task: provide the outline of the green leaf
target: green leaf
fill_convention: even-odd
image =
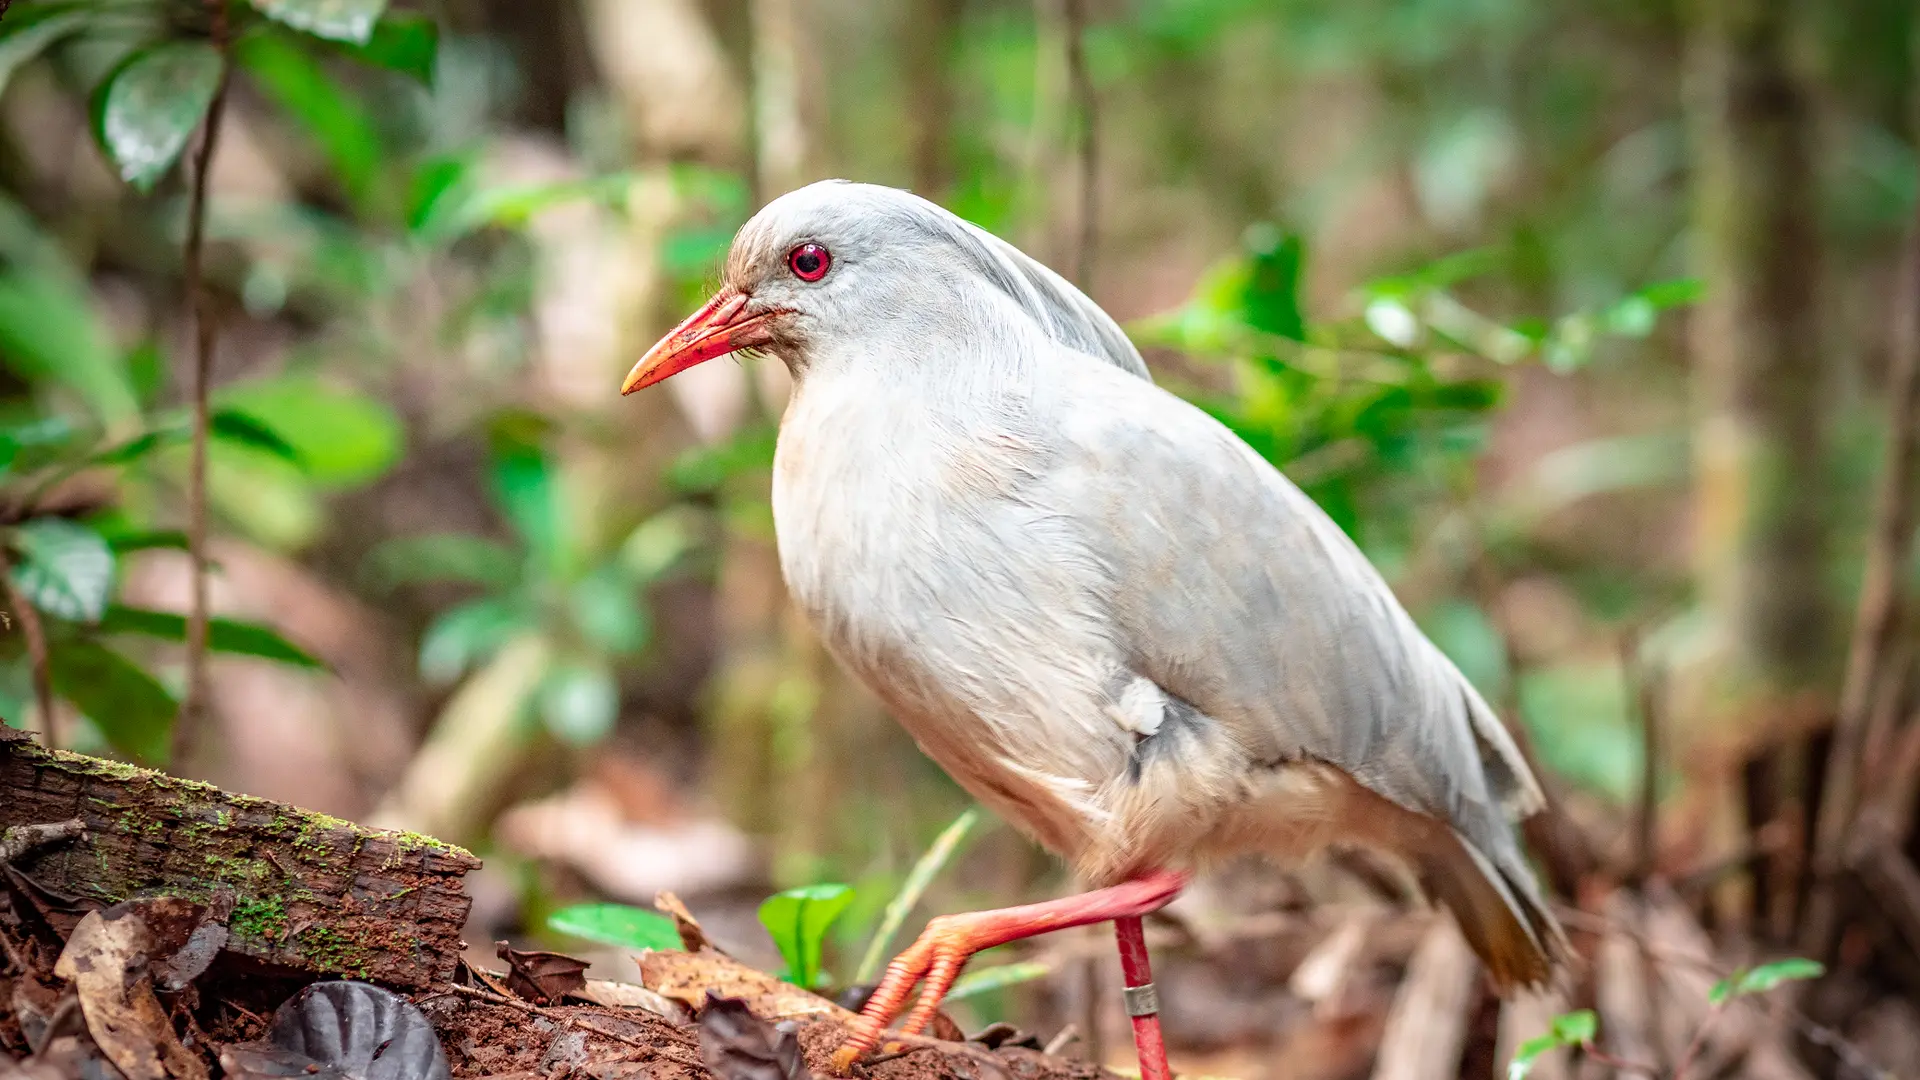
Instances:
[[[603,665],[576,662],[559,664],[549,672],[539,691],[539,708],[542,719],[549,731],[565,742],[577,746],[590,745],[604,738],[611,730],[619,712],[619,695],[617,683],[611,671]]]
[[[944,997],[943,1001],[957,1001],[1048,977],[1053,971],[1052,965],[1037,961],[1021,961],[982,969],[968,973],[957,979]]]
[[[633,584],[616,566],[607,566],[585,576],[568,590],[568,606],[574,626],[586,640],[594,646],[616,656],[625,656],[636,652],[646,644],[651,630],[647,613]]]
[[[145,192],[173,166],[200,124],[220,84],[224,62],[218,50],[206,41],[172,40],[134,52],[106,77],[96,94],[94,106],[95,134],[123,179]]]
[[[268,627],[245,621],[214,617],[208,621],[208,648],[215,652],[264,658],[302,667],[325,670],[324,664]],[[100,633],[133,633],[170,641],[185,642],[188,619],[180,614],[116,606],[107,609],[97,626]]]
[[[969,807],[945,828],[916,862],[898,891],[888,902],[879,925],[865,952],[853,978],[855,984],[866,984],[877,976],[890,943],[907,916],[918,903],[933,880],[959,850],[972,830],[979,822],[981,814],[977,807]]]
[[[138,405],[120,359],[109,346],[103,324],[84,285],[61,274],[25,269],[0,273],[0,363],[30,381],[65,385],[81,396],[101,422],[111,425],[138,417]]]
[[[510,586],[517,578],[520,563],[515,553],[496,541],[470,534],[450,533],[395,538],[382,543],[368,555],[366,575],[372,588],[384,592],[403,585],[435,583],[460,583],[498,587]]]
[[[407,75],[429,89],[434,85],[439,39],[438,25],[431,18],[413,13],[390,12],[380,18],[374,27],[371,36],[364,44],[342,46],[345,52],[363,62]]]
[[[818,985],[821,973],[821,954],[826,935],[833,923],[853,900],[853,890],[845,884],[831,883],[801,887],[778,893],[764,901],[758,912],[759,919],[772,937],[786,964],[786,979],[809,990]]]
[[[1523,1042],[1517,1049],[1507,1071],[1507,1080],[1524,1080],[1541,1056],[1556,1049],[1590,1044],[1597,1033],[1597,1016],[1592,1010],[1580,1010],[1556,1016],[1548,1032]]]
[[[448,683],[499,649],[514,635],[532,624],[525,613],[508,599],[482,598],[450,609],[436,618],[423,635],[419,663],[423,678],[432,683]]]
[[[364,45],[369,42],[377,22],[387,7],[387,0],[250,0],[253,6],[271,18],[293,28],[324,38]]]
[[[236,45],[236,59],[275,103],[293,117],[313,137],[354,203],[363,206],[372,198],[381,175],[383,148],[372,114],[331,76],[298,40],[282,33],[264,32],[246,35]]]
[[[53,642],[49,655],[49,671],[54,691],[85,714],[113,748],[136,759],[155,765],[167,759],[169,737],[179,705],[149,673],[119,654],[97,643],[80,640]]]
[[[229,442],[254,448],[298,466],[303,464],[300,453],[274,429],[246,413],[231,409],[222,409],[209,415],[209,435]]]
[[[391,407],[383,402],[302,374],[230,384],[217,395],[222,408],[246,415],[277,434],[305,466],[306,478],[324,488],[341,489],[361,486],[380,477],[397,462],[404,448],[404,426]]]
[[[626,574],[638,582],[651,582],[658,578],[694,548],[697,531],[685,514],[675,509],[656,514],[634,529],[622,543],[619,555],[620,563]]]
[[[534,564],[550,575],[562,576],[566,565],[565,525],[557,481],[540,443],[547,429],[547,421],[532,414],[514,412],[497,417],[489,434],[493,457],[490,480],[495,501],[526,546]]]
[[[177,530],[151,530],[108,535],[107,540],[110,547],[117,555],[135,551],[156,549],[189,550],[190,542],[185,532]]]
[[[407,206],[407,224],[410,232],[427,237],[441,239],[457,235],[464,228],[456,222],[470,195],[474,165],[468,154],[433,156],[420,163],[412,177]]]
[[[9,10],[5,19],[0,19],[0,93],[16,71],[51,45],[85,26],[92,16],[82,5],[74,2],[15,7]]]
[[[185,433],[175,430],[162,429],[147,431],[95,452],[86,459],[88,464],[100,466],[109,466],[125,464],[144,458],[168,443],[178,441]]]
[[[548,917],[547,926],[557,932],[616,947],[637,950],[682,949],[683,944],[674,921],[659,913],[617,903],[594,903],[576,905],[561,909]]]
[[[1769,992],[1786,982],[1820,978],[1825,972],[1824,966],[1819,962],[1803,958],[1788,958],[1747,970],[1738,971],[1715,984],[1709,992],[1709,1003],[1718,1006],[1736,997]]]
[[[13,531],[13,545],[19,557],[11,576],[13,585],[33,607],[56,617],[72,621],[93,622],[102,617],[112,591],[115,559],[109,544],[92,528],[66,519],[49,517],[30,520]]]

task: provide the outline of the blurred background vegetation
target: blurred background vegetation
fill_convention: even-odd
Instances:
[[[255,0],[16,0],[0,19],[0,500],[14,617],[0,640],[0,715],[79,750],[115,755],[341,815],[436,833],[487,855],[471,939],[543,932],[544,914],[575,898],[741,897],[827,879],[855,885],[844,940],[861,943],[916,856],[969,803],[830,661],[786,602],[774,555],[767,478],[786,374],[773,362],[710,364],[626,401],[616,387],[643,349],[713,288],[732,231],[767,197],[827,175],[909,186],[1047,260],[1128,325],[1161,382],[1203,403],[1289,474],[1360,541],[1431,635],[1523,731],[1563,811],[1535,843],[1560,889],[1636,861],[1674,875],[1732,859],[1705,906],[1713,925],[1782,942],[1803,940],[1830,754],[1870,763],[1850,800],[1912,800],[1911,629],[1890,615],[1867,651],[1850,632],[1871,547],[1894,571],[1875,587],[1896,602],[1918,584],[1889,470],[1920,298],[1913,263],[1920,14],[1905,0],[900,0]],[[185,282],[195,130],[217,94],[224,110],[206,187],[204,290],[212,337],[207,484],[211,670],[185,712],[193,314]],[[986,829],[923,910],[1037,897],[1066,887],[1055,866],[1004,829]],[[1661,803],[1651,843],[1635,834],[1644,772]],[[732,932],[766,955],[745,904]]]

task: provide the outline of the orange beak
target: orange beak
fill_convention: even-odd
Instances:
[[[744,294],[726,287],[649,349],[629,373],[620,390],[623,396],[664,380],[699,363],[743,349],[764,346],[773,342],[769,321],[788,312],[781,308],[742,318],[749,298]]]

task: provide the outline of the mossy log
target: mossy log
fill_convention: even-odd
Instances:
[[[481,863],[465,850],[419,835],[370,829],[322,814],[111,761],[43,748],[16,730],[0,724],[0,828],[80,819],[85,835],[26,855],[15,866],[46,888],[108,904],[139,897],[171,894],[207,904],[229,924],[229,951],[290,971],[343,974],[412,989],[450,978],[462,947],[460,932],[471,904],[462,877]]]

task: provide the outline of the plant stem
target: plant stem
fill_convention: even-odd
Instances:
[[[49,748],[64,749],[64,739],[51,687],[50,670],[50,657],[43,625],[36,609],[12,582],[12,563],[4,554],[0,554],[0,582],[4,582],[5,592],[21,627],[31,664],[31,675],[37,707],[42,719],[44,739]]]
[[[946,827],[912,868],[899,891],[886,906],[882,919],[853,977],[853,985],[863,985],[875,978],[886,959],[887,949],[907,916],[918,903],[933,879],[951,858],[980,819],[978,807],[970,807]]]
[[[207,700],[207,641],[209,620],[206,473],[209,420],[209,391],[215,342],[215,324],[204,282],[203,256],[208,182],[231,77],[226,9],[221,0],[207,0],[212,14],[212,40],[222,57],[221,77],[204,121],[201,142],[195,154],[184,257],[185,288],[195,325],[195,365],[192,391],[194,411],[189,486],[188,532],[192,591],[186,639],[187,688],[173,731],[172,761],[183,762],[193,748]]]
[[[1675,1065],[1671,1080],[1683,1080],[1704,1045],[1706,1035],[1713,1022],[1720,1014],[1724,1007],[1723,1005],[1713,1005],[1702,1019],[1694,1034]]]

